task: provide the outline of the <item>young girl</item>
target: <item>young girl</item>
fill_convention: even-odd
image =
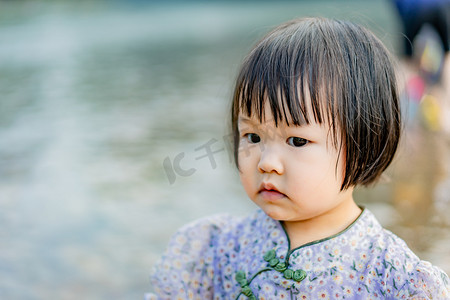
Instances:
[[[234,135],[234,152],[242,183],[249,197],[260,209],[248,217],[240,218],[222,215],[202,219],[180,229],[172,239],[167,250],[155,269],[152,281],[156,294],[148,294],[148,299],[370,299],[450,299],[449,278],[441,269],[419,259],[400,238],[382,228],[370,211],[355,204],[352,194],[355,186],[374,183],[391,162],[398,145],[401,126],[400,108],[393,65],[387,50],[373,34],[357,25],[348,22],[316,18],[309,18],[285,23],[264,37],[254,48],[244,62],[237,80],[232,106],[232,128]]]

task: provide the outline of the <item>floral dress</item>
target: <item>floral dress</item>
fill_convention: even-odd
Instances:
[[[280,222],[272,219],[260,210],[245,218],[236,218],[225,214],[202,219],[183,227],[173,236],[166,251],[154,268],[152,282],[155,293],[147,294],[145,299],[283,299],[450,299],[450,286],[449,277],[439,268],[419,259],[407,246],[404,241],[389,231],[383,229],[369,209],[364,209],[360,216],[342,232],[328,238],[306,244],[291,250],[289,239]]]

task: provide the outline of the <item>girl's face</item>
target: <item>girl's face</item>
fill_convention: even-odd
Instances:
[[[257,117],[249,117],[239,114],[238,127],[240,136],[239,149],[239,164],[241,181],[249,197],[271,217],[277,220],[288,222],[307,221],[325,215],[333,216],[332,211],[338,211],[353,201],[351,188],[340,192],[344,174],[345,159],[333,145],[331,132],[327,123],[319,124],[312,122],[308,125],[300,126],[288,126],[283,122],[276,127],[271,118],[270,106],[265,104],[264,123],[260,123]]]

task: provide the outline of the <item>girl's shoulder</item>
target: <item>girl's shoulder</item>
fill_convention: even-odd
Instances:
[[[377,264],[383,266],[384,271],[382,276],[386,285],[392,288],[396,298],[415,299],[450,299],[450,280],[447,274],[440,268],[427,261],[420,259],[408,246],[405,241],[390,231],[383,228],[372,246],[380,251],[374,251]]]
[[[405,265],[400,267],[395,271],[391,272],[391,276],[390,281],[395,291],[394,295],[399,299],[450,299],[450,280],[447,274],[443,270],[427,261],[420,260],[412,264],[406,260]]]
[[[217,214],[200,218],[185,225],[178,229],[171,239],[169,247],[174,245],[172,244],[177,244],[180,246],[191,243],[197,243],[202,240],[205,243],[209,243],[211,239],[216,239],[223,236],[232,238],[236,235],[240,235],[244,231],[252,230],[250,227],[254,225],[255,221],[259,218],[261,214],[258,210],[248,216],[236,216],[228,214]]]
[[[207,253],[208,248],[214,248],[216,245],[219,238],[232,232],[237,228],[239,228],[242,222],[242,218],[235,217],[228,214],[216,214],[195,220],[179,228],[171,238],[163,255],[163,259],[167,261],[173,261],[173,259],[183,258],[183,260],[195,260]]]
[[[447,274],[443,270],[427,261],[421,260],[415,267],[414,277],[415,281],[410,280],[410,284],[408,288],[410,294],[418,293],[419,294],[425,296],[430,299],[434,298],[435,299],[450,299],[450,280]]]
[[[219,214],[201,218],[183,226],[172,236],[166,249],[162,256],[154,266],[151,278],[153,289],[156,294],[147,294],[145,299],[187,299],[192,292],[198,297],[202,299],[210,299],[212,295],[214,281],[215,269],[214,262],[217,252],[223,251],[224,247],[230,240],[233,245],[242,232],[249,230],[258,213],[254,213],[246,217],[237,217],[226,214]]]

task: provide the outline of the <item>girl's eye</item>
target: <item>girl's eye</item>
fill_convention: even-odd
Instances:
[[[260,136],[254,133],[249,133],[246,135],[247,137],[248,142],[255,144],[255,143],[259,143],[261,140]]]
[[[301,147],[307,144],[309,141],[303,138],[297,137],[289,137],[287,141],[288,144],[294,147]]]

